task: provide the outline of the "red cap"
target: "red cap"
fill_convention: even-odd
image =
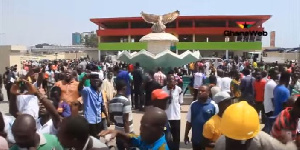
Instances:
[[[151,97],[152,100],[161,100],[165,99],[169,97],[169,94],[161,89],[157,89],[153,91]]]
[[[128,66],[128,71],[131,72],[134,70],[134,66],[131,64],[129,65]]]

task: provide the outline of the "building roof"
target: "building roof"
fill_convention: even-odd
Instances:
[[[242,21],[261,20],[262,22],[262,23],[266,21],[271,18],[271,15],[213,15],[209,16],[180,16],[179,15],[178,20],[233,20]],[[98,25],[102,24],[100,23],[111,22],[139,22],[143,21],[142,17],[117,17],[115,18],[94,18],[90,19],[90,21]]]

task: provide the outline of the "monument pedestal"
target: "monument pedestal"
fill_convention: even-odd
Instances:
[[[173,35],[169,33],[150,33],[144,36],[140,39],[140,42],[147,42],[147,51],[155,55],[156,55],[161,52],[166,50],[170,50],[170,47],[175,43],[179,41],[178,38]]]

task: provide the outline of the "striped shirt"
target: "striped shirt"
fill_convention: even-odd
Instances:
[[[131,105],[130,101],[124,96],[118,95],[112,99],[109,103],[109,113],[114,117],[115,125],[115,129],[121,131],[125,132],[124,126],[123,115],[129,113],[129,132],[132,133],[133,131],[133,121],[132,114]]]
[[[289,137],[296,141],[297,133],[297,127],[299,118],[293,118],[290,113],[290,110],[293,108],[286,108],[277,116],[276,120],[273,125],[271,132],[271,134],[272,136],[280,141],[285,140],[286,138],[286,136],[291,136]],[[284,135],[285,133],[286,135]]]
[[[158,72],[154,74],[154,78],[156,82],[157,82],[162,86],[164,86],[164,82],[166,78],[166,74],[165,76],[161,71],[158,71]]]

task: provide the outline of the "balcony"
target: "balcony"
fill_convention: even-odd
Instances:
[[[216,27],[184,27],[180,28],[167,28],[166,31],[168,33],[175,33],[179,35],[185,34],[208,35],[223,35],[225,30],[236,31],[262,31],[265,29],[263,28],[254,28],[246,29],[236,28]],[[126,36],[130,35],[135,36],[142,36],[147,34],[151,32],[151,29],[149,28],[142,28],[136,29],[128,28],[126,29],[111,29],[97,30],[97,35],[100,36]]]
[[[177,49],[180,50],[261,50],[262,48],[262,42],[178,42],[177,45]],[[136,42],[134,43],[99,43],[99,50],[138,50],[147,49],[147,43],[140,42]]]

